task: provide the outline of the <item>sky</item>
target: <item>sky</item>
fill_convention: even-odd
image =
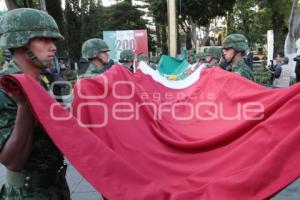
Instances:
[[[5,1],[6,0],[0,0],[0,9],[1,11],[8,10],[6,8]],[[106,6],[110,6],[113,1],[114,3],[114,0],[102,0],[103,5]],[[62,5],[64,8],[65,1],[66,0],[62,0]]]

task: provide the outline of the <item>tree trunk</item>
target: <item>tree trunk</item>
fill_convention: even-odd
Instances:
[[[64,30],[65,25],[64,21],[63,14],[61,6],[61,0],[53,0],[49,1],[50,0],[46,1],[46,5],[48,12],[48,14],[52,16],[55,20],[58,25],[59,29],[61,33],[61,34],[65,36],[65,28]],[[57,44],[58,50],[58,55],[63,55],[65,51],[66,48],[65,41],[58,40],[56,44]]]
[[[166,29],[167,27],[165,26],[160,27],[162,28],[162,32],[161,30],[162,36],[162,53],[167,55],[168,53],[168,46],[167,41],[168,43],[168,38]]]
[[[5,0],[6,6],[8,10],[10,10],[15,9],[19,7],[17,3],[16,4],[16,0]]]
[[[284,52],[284,46],[286,35],[288,31],[287,27],[284,26],[284,16],[276,11],[275,11],[272,17],[272,26],[274,34],[274,50],[273,57],[274,57],[279,53]]]
[[[41,10],[46,11],[47,11],[46,4],[45,0],[40,0],[40,6]],[[53,1],[55,0],[51,0]]]
[[[195,23],[191,23],[191,43],[193,48],[197,49],[197,34],[196,29],[197,27]]]
[[[192,39],[192,32],[190,26],[187,30],[186,35],[186,49],[188,50],[192,48],[193,46],[192,45],[192,41],[191,43]]]

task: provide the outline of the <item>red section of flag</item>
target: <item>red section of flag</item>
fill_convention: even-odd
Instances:
[[[137,55],[142,54],[148,55],[148,45],[147,30],[134,30],[134,37],[136,41],[137,47],[135,51],[135,52]]]
[[[90,79],[84,79],[77,83],[74,92],[73,112],[77,119],[81,118],[88,125],[95,125],[88,128],[81,127],[76,119],[54,120],[49,111],[54,102],[43,89],[28,76],[22,75],[4,76],[1,81],[3,87],[9,91],[9,81],[19,82],[32,105],[35,114],[52,139],[82,175],[100,192],[109,199],[141,200],[156,199],[160,200],[205,199],[264,199],[270,197],[298,177],[300,173],[300,126],[298,120],[300,93],[300,84],[286,89],[271,90],[249,81],[235,74],[218,69],[208,69],[202,71],[200,80],[186,89],[174,90],[165,87],[140,71],[133,75],[122,67],[114,66],[104,74]],[[63,108],[56,108],[56,115],[65,116],[66,112]],[[99,127],[103,121],[107,122],[104,126]],[[102,109],[108,109],[106,114]]]

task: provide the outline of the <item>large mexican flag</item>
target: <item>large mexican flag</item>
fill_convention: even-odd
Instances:
[[[235,74],[217,68],[205,69],[198,68],[184,80],[172,81],[166,79],[145,64],[141,64],[137,73],[133,74],[123,67],[114,66],[103,74],[93,78],[79,80],[74,89],[73,116],[54,101],[33,79],[25,75],[3,76],[0,83],[4,89],[13,93],[23,92],[27,97],[37,118],[58,147],[83,176],[100,192],[110,200],[142,200],[223,199],[264,199],[269,198],[298,177],[300,173],[300,126],[298,116],[300,109],[300,84],[284,89],[268,89]]]

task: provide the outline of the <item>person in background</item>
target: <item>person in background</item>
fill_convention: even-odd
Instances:
[[[108,69],[109,55],[108,53],[110,50],[106,42],[101,39],[97,38],[91,38],[93,39],[89,39],[83,43],[82,48],[82,58],[89,63],[85,72],[81,72],[83,73],[78,75],[80,76],[78,77],[83,78],[92,77],[100,74],[104,72]]]
[[[200,66],[205,63],[206,63],[205,54],[204,52],[198,52],[198,54],[197,52],[195,56],[196,62],[198,65],[199,66]]]
[[[245,63],[244,58],[246,52],[249,48],[248,46],[248,42],[245,36],[244,35],[235,33],[228,36],[224,39],[223,44],[223,49],[222,47],[223,52],[223,56],[225,60],[225,62],[229,65],[225,68],[229,71],[239,74],[244,77],[250,80],[254,79],[251,68]]]
[[[196,50],[194,49],[190,49],[189,51],[188,49],[187,56],[187,61],[191,64],[195,64],[196,62],[195,56],[196,52]]]
[[[283,62],[283,64],[277,66],[274,72],[274,76],[275,78],[273,82],[273,87],[277,88],[288,87],[290,84],[291,75],[291,71],[288,66],[289,60],[287,57],[284,57]]]
[[[293,59],[296,63],[295,69],[296,79],[297,82],[300,82],[300,55],[299,55]]]
[[[137,61],[140,62],[142,61],[146,63],[147,64],[149,64],[149,61],[148,56],[143,53],[140,53],[137,58]]]
[[[222,56],[222,52],[220,48],[216,47],[210,47],[205,53],[205,59],[207,64],[207,68],[208,67],[218,66],[219,61]]]
[[[156,70],[159,60],[159,57],[157,56],[153,56],[151,57],[150,57],[149,61],[149,65],[152,69]]]
[[[134,64],[135,55],[133,51],[129,49],[125,49],[127,50],[123,50],[120,54],[120,58],[119,61],[121,64],[123,66],[131,72],[134,73],[135,71],[133,64]]]

